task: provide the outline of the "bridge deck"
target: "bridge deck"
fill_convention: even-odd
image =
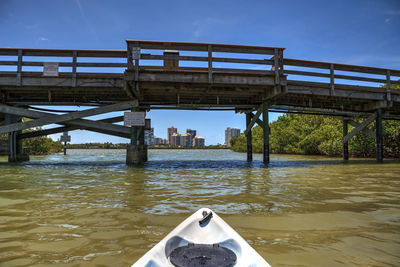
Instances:
[[[266,100],[273,107],[312,108],[350,112],[370,112],[382,107],[388,115],[400,116],[400,91],[390,87],[399,83],[400,71],[369,67],[291,59],[283,57],[284,48],[207,44],[127,40],[128,50],[67,50],[45,49],[22,49],[0,48],[0,101],[11,104],[64,105],[107,103],[138,99],[142,107],[150,108],[160,106],[168,108],[179,107],[194,109],[204,107],[229,107],[239,109],[255,109]],[[42,69],[46,62],[58,62],[60,73],[56,76],[46,76]]]

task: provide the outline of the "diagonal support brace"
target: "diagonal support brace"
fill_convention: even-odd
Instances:
[[[358,133],[364,129],[371,123],[375,120],[377,115],[374,113],[355,128],[348,134],[347,135],[343,137],[342,142],[343,144],[348,142],[348,141]]]
[[[42,113],[39,117],[33,116],[36,120],[28,121],[30,122],[17,123],[6,125],[0,127],[0,134],[10,132],[22,130],[54,123],[59,124],[65,122],[72,121],[83,117],[87,117],[97,115],[114,111],[123,110],[138,106],[138,101],[126,101],[128,102],[123,102],[100,107],[81,111],[72,112],[67,114],[59,115],[50,114],[42,112],[34,112],[37,113]],[[0,104],[0,112],[5,113],[14,114],[33,118],[28,114],[33,114],[32,111]],[[84,120],[88,123],[93,123],[95,122],[88,120]]]
[[[261,106],[257,109],[257,111],[255,115],[252,115],[252,118],[250,122],[246,127],[246,131],[245,129],[244,133],[246,136],[248,132],[251,131],[252,128],[259,118],[263,111],[263,105],[259,105]]]

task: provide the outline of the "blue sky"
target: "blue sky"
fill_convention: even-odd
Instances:
[[[88,0],[52,1],[38,0],[34,1],[8,0],[0,0],[0,47],[100,49],[125,49],[125,39],[159,40],[242,44],[285,47],[286,57],[400,69],[400,0],[323,1],[158,1],[104,1]],[[151,111],[148,115],[152,120],[156,136],[166,137],[167,127],[174,125],[181,133],[188,128],[197,129],[199,135],[204,136],[207,144],[224,143],[224,129],[229,126],[244,129],[245,120],[244,116],[230,112],[217,112]],[[73,143],[96,141],[126,142],[128,140],[84,131],[71,132]],[[271,119],[276,119],[277,114],[271,114]]]

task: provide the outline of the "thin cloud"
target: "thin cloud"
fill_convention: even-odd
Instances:
[[[94,34],[97,39],[97,35],[93,28],[90,24],[89,21],[86,16],[81,3],[80,0],[76,0],[77,5],[79,9],[81,16],[84,22],[92,34]]]
[[[40,40],[43,41],[47,41],[49,39],[45,37],[40,37]]]
[[[194,38],[199,38],[213,31],[214,29],[214,31],[219,27],[230,23],[229,21],[211,17],[205,17],[207,18],[200,19],[193,22],[192,24],[194,28],[193,35]]]

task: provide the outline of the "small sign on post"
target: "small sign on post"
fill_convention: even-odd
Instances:
[[[55,62],[44,62],[43,69],[43,76],[58,77],[59,73],[59,63]]]
[[[145,126],[145,112],[124,112],[124,126],[128,127],[137,126]]]
[[[70,142],[71,140],[71,136],[67,134],[69,133],[67,132],[63,132],[63,135],[61,135],[60,140],[60,142],[64,142],[64,155],[66,155],[66,148],[67,142]]]

